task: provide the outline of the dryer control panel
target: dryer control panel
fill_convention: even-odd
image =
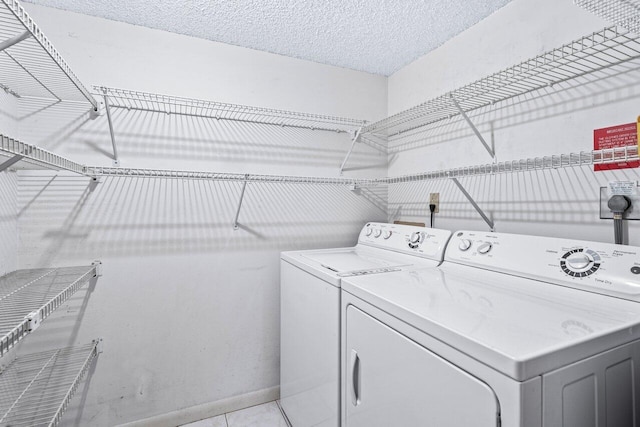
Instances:
[[[467,231],[459,231],[454,233],[445,255],[445,261],[453,262],[580,289],[640,302],[640,248],[636,247],[603,243],[511,234]]]
[[[360,232],[358,243],[403,253],[411,254],[427,258],[441,261],[444,256],[445,247],[451,236],[451,232],[447,230],[436,229],[398,224],[380,223],[371,222],[366,224]]]

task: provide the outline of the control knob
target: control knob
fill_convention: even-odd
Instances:
[[[368,227],[367,226],[366,232],[366,236],[370,236],[372,234],[373,230],[372,228]]]
[[[573,277],[587,277],[594,273],[600,268],[601,262],[601,256],[596,252],[589,249],[578,248],[566,252],[562,257],[560,261],[560,266],[564,273]]]
[[[566,260],[566,262],[571,269],[579,270],[583,269],[590,265],[592,261],[589,256],[583,253],[576,253],[569,256]]]
[[[382,230],[378,229],[377,228],[374,232],[374,236],[375,238],[379,238],[381,236],[382,232]]]
[[[485,242],[480,245],[477,250],[479,254],[486,254],[491,251],[492,247],[492,244],[489,242]]]
[[[409,238],[409,247],[413,249],[417,248],[420,244],[423,237],[422,233],[417,231],[413,233],[412,233]]]
[[[463,251],[467,251],[472,245],[472,244],[471,240],[467,239],[461,239],[461,240],[458,246],[459,250]]]
[[[388,230],[386,230],[383,235],[384,240],[385,239],[389,239],[391,237],[392,233],[392,231]]]

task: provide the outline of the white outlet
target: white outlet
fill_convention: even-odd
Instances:
[[[434,213],[439,213],[439,193],[430,193],[429,204],[429,205],[433,204],[435,205],[435,209]]]

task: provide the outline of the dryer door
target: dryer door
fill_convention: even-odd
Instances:
[[[496,396],[489,386],[353,306],[349,306],[347,310],[346,343],[344,358],[346,362],[346,371],[343,398],[347,427],[425,426],[452,427],[466,426],[483,427],[495,427],[499,425],[499,404]]]

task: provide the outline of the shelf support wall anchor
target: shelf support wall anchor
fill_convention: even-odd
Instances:
[[[119,166],[120,164],[117,148],[111,115],[109,102],[106,88],[102,88],[105,105],[105,109],[109,127],[110,135],[112,143],[113,151],[114,155],[113,160],[113,166]]]
[[[466,190],[458,180],[457,178],[450,178],[455,184],[467,199],[482,218],[487,224],[492,232],[494,231],[494,221],[489,218]]]
[[[0,52],[5,50],[18,43],[31,37],[31,33],[27,30],[23,33],[6,40],[5,41],[0,43]]]
[[[242,205],[247,184],[246,178],[243,182],[243,184],[241,192],[237,209],[235,217],[233,224],[233,229],[235,230],[239,229],[238,220]],[[248,178],[248,174],[244,177]]]
[[[471,128],[474,133],[491,156],[491,157],[495,159],[495,151],[491,148],[482,135],[461,107],[454,97],[450,93],[450,97],[454,105],[464,119]]]
[[[355,144],[359,141],[362,129],[362,127],[360,127],[355,133],[350,147],[340,167],[340,172],[339,170],[340,175],[342,175],[346,164],[354,148]]]

